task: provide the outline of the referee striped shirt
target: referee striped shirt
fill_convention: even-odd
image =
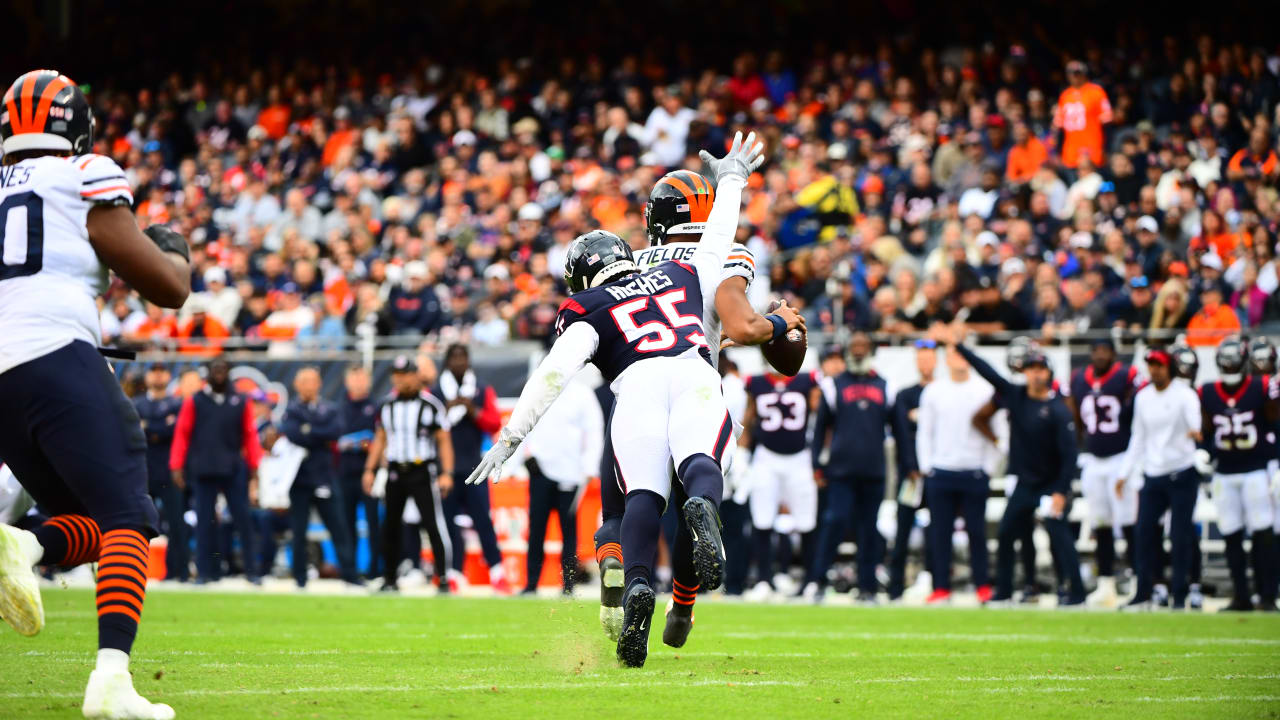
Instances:
[[[379,415],[379,423],[386,435],[386,460],[390,463],[417,463],[435,459],[438,453],[435,435],[437,430],[449,430],[450,426],[444,406],[438,399],[425,391],[418,395],[406,398],[397,396],[382,405]]]

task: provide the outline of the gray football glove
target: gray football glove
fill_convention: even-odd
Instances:
[[[505,429],[499,435],[498,439],[486,453],[479,464],[466,479],[466,484],[473,485],[482,483],[492,478],[495,482],[501,479],[500,470],[520,444],[520,440],[510,437]]]
[[[717,184],[722,178],[733,175],[746,179],[764,163],[764,143],[756,141],[756,133],[750,132],[744,144],[740,130],[735,135],[732,146],[723,159],[717,159],[704,149],[698,154],[713,176]]]

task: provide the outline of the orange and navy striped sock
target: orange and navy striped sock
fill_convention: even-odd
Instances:
[[[677,580],[673,580],[673,597],[675,609],[682,611],[692,612],[692,607],[696,601],[696,598],[700,585],[687,586]]]
[[[607,558],[613,558],[617,560],[621,563],[623,561],[621,547],[619,543],[613,542],[609,542],[601,545],[596,549],[596,555],[597,563],[602,563]]]
[[[136,635],[145,596],[149,542],[140,531],[129,529],[115,529],[104,533],[98,571],[97,600],[100,649],[117,649],[129,654]]]
[[[53,517],[41,526],[35,529],[34,533],[44,550],[43,558],[40,564],[73,567],[97,560],[100,552],[101,534],[97,523],[89,517],[78,515],[59,515]]]

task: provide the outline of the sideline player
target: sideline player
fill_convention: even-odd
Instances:
[[[1091,351],[1091,364],[1073,374],[1070,385],[1070,397],[1063,398],[1074,415],[1077,437],[1084,450],[1079,456],[1082,492],[1095,532],[1098,575],[1097,588],[1085,600],[1089,606],[1112,608],[1117,604],[1115,576],[1115,529],[1119,528],[1125,540],[1127,559],[1131,569],[1136,548],[1137,492],[1135,483],[1118,475],[1128,446],[1132,416],[1132,398],[1139,385],[1137,369],[1117,361],[1114,344],[1108,338],[1094,341]]]
[[[1255,337],[1249,344],[1250,364],[1253,373],[1274,376],[1277,370],[1277,350],[1266,337]],[[1273,519],[1273,537],[1280,534],[1280,461],[1273,452],[1271,461],[1268,466]],[[1271,554],[1270,577],[1274,594],[1280,595],[1280,542],[1276,542]],[[1276,432],[1277,425],[1273,424],[1268,436],[1269,443],[1277,444]]]
[[[776,569],[781,576],[787,572],[787,567],[774,568],[772,546],[776,522],[784,509],[791,518],[793,530],[806,538],[801,547],[812,546],[810,535],[817,526],[818,494],[807,436],[810,418],[821,400],[817,372],[812,371],[789,378],[770,373],[750,377],[746,384],[748,399],[743,423],[746,428],[738,444],[743,448],[755,446],[750,465],[750,506],[753,529],[752,544],[758,572],[755,594],[766,595],[772,590],[781,590],[780,577],[773,581]],[[782,532],[782,542],[789,544],[788,538]]]
[[[21,635],[36,635],[44,625],[44,614],[33,565],[73,566],[97,560],[98,658],[84,694],[83,715],[92,718],[173,718],[169,705],[149,703],[135,692],[128,666],[145,596],[149,539],[155,536],[158,517],[148,492],[144,436],[138,415],[96,347],[102,342],[95,298],[104,291],[109,267],[150,302],[172,309],[181,306],[189,294],[189,250],[182,236],[158,225],[139,232],[131,207],[133,198],[123,171],[111,158],[91,154],[94,124],[91,107],[76,84],[54,70],[36,70],[20,76],[5,93],[0,125],[5,160],[0,172],[0,220],[4,249],[0,273],[0,455],[51,520],[31,532],[0,525],[0,613]]]
[[[669,261],[691,262],[715,201],[713,181],[693,171],[681,170],[668,173],[655,184],[645,209],[646,225],[651,246],[636,253],[636,265],[643,271]],[[711,353],[709,359],[715,368],[722,334],[739,345],[754,345],[770,341],[784,328],[804,327],[803,319],[784,302],[769,315],[762,316],[751,307],[745,293],[754,279],[755,259],[748,247],[735,243],[729,248],[714,301],[703,309],[703,326]],[[620,525],[624,509],[624,494],[618,480],[610,474],[601,479],[602,524],[595,537],[601,581],[601,621],[608,636],[615,641],[622,625],[622,559],[620,555]],[[683,518],[678,524],[671,553],[673,560],[673,598],[667,609],[664,642],[673,647],[683,647],[693,623],[693,608],[700,585],[689,557],[691,539]],[[613,454],[608,441],[604,453]],[[681,512],[682,503],[676,503],[677,513]],[[675,493],[682,492],[677,483]]]
[[[572,296],[563,303],[556,322],[558,339],[528,381],[505,429],[466,482],[481,482],[496,474],[574,374],[589,360],[598,367],[617,395],[611,427],[615,471],[627,494],[621,535],[626,585],[623,598],[624,626],[617,645],[618,658],[631,667],[644,665],[655,598],[650,582],[656,559],[660,517],[672,489],[669,467],[673,463],[689,497],[682,507],[692,540],[691,558],[700,583],[713,590],[721,584],[725,564],[717,507],[723,496],[723,461],[733,433],[717,373],[707,360],[708,344],[702,320],[704,308],[713,303],[737,223],[742,189],[751,173],[763,162],[763,147],[751,133],[744,144],[739,133],[724,160],[701,154],[716,175],[722,202],[713,208],[691,264],[673,260],[641,273],[629,246],[617,236],[598,229],[576,239],[567,253],[565,276]],[[774,336],[787,332],[786,323],[779,321]]]
[[[1213,498],[1218,514],[1217,524],[1225,543],[1225,553],[1233,587],[1233,597],[1226,611],[1249,611],[1254,609],[1248,584],[1244,539],[1247,530],[1252,540],[1254,580],[1260,599],[1258,609],[1276,611],[1274,586],[1270,579],[1270,558],[1273,551],[1272,508],[1269,496],[1268,465],[1275,456],[1273,443],[1268,440],[1268,432],[1280,417],[1276,385],[1271,377],[1247,374],[1249,359],[1244,341],[1230,336],[1218,345],[1215,357],[1221,379],[1198,389],[1203,417],[1203,446],[1195,452],[1196,469],[1203,475],[1211,475],[1213,479]]]

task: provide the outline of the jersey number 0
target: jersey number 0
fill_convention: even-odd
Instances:
[[[12,195],[0,203],[0,281],[18,277],[34,275],[42,269],[43,259],[43,199],[34,192],[27,191]],[[24,211],[16,214],[12,211],[20,208]],[[23,221],[25,215],[25,228]]]

